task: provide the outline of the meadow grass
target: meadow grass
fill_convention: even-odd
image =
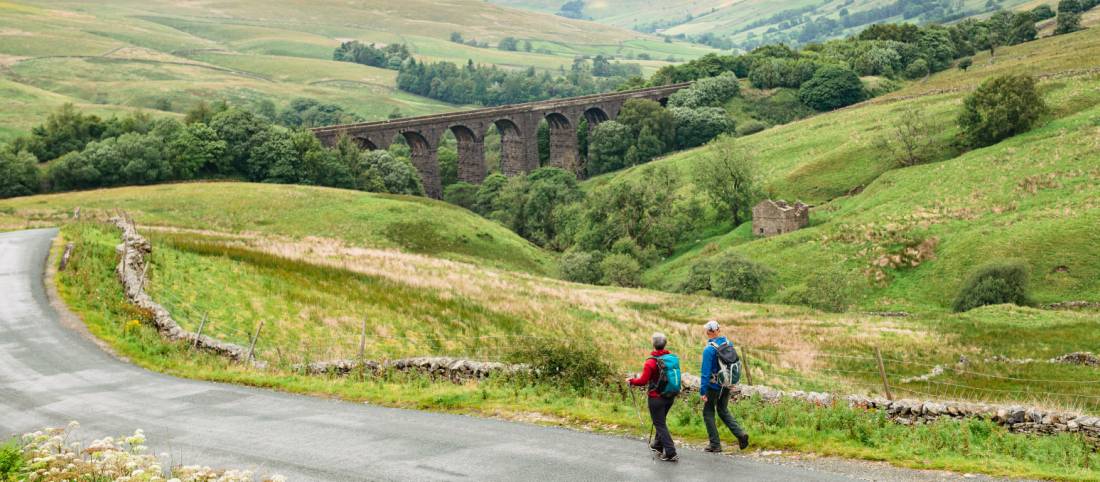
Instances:
[[[65,218],[79,205],[87,216],[99,212],[106,215],[123,208],[142,224],[233,233],[265,233],[301,239],[313,236],[339,240],[351,246],[391,249],[398,248],[411,253],[427,254],[446,259],[474,261],[491,266],[541,273],[553,271],[552,256],[503,227],[456,206],[419,197],[376,194],[330,188],[261,184],[200,182],[86,191],[66,194],[34,196],[0,201],[0,205],[34,219]]]
[[[579,391],[548,382],[501,376],[458,384],[407,373],[354,374],[347,377],[305,376],[277,365],[267,370],[250,369],[207,354],[194,352],[182,344],[164,342],[148,324],[130,322],[144,316],[123,301],[121,289],[113,274],[117,234],[114,229],[97,223],[76,223],[63,227],[64,238],[78,245],[69,268],[55,279],[62,296],[72,309],[81,315],[94,335],[108,341],[116,353],[143,367],[175,375],[213,381],[237,383],[299,393],[330,396],[397,407],[487,416],[636,437],[648,429],[638,426],[631,399],[618,387]],[[730,408],[753,436],[754,448],[790,450],[885,461],[902,466],[986,473],[994,475],[1066,480],[1100,480],[1100,456],[1076,436],[1041,437],[1006,433],[1004,429],[986,421],[942,421],[910,428],[889,422],[881,413],[841,407],[819,407],[795,401],[771,404],[755,399],[736,403]],[[677,440],[698,446],[706,440],[697,398],[687,393],[675,406],[668,420]],[[280,269],[306,274],[307,268],[290,268],[283,262],[274,267],[262,266],[270,260],[245,269]],[[162,255],[163,243],[155,246],[154,264],[179,254]],[[238,253],[221,254],[226,258],[256,256]],[[347,275],[325,274],[329,281]],[[639,441],[639,456],[646,451]],[[206,249],[191,245],[194,252]],[[62,246],[55,244],[54,256]]]

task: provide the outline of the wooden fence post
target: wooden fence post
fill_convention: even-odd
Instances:
[[[894,400],[889,386],[887,377],[880,349],[877,346],[875,349],[875,354],[877,361],[878,368],[880,375],[884,388],[885,393],[888,400]]]
[[[248,355],[246,360],[252,360],[254,353],[254,349],[264,323],[262,318],[257,325],[252,339],[249,348]]]
[[[748,385],[754,385],[751,377],[751,372],[747,355],[747,347],[742,346],[741,353],[741,358],[744,371]]]
[[[208,316],[208,312],[204,312],[203,317],[197,330],[194,344],[194,348],[198,348],[204,327],[207,321]]]
[[[74,249],[74,243],[71,242],[66,244],[62,257],[60,262],[59,271],[64,271],[69,263],[72,253]]]

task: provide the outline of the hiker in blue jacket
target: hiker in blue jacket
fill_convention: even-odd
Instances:
[[[721,386],[714,378],[719,368],[717,347],[730,343],[725,337],[720,334],[720,327],[717,321],[712,320],[705,323],[704,328],[708,342],[703,352],[700,380],[700,392],[701,398],[704,403],[703,416],[709,439],[709,445],[705,450],[709,452],[720,453],[722,449],[719,433],[715,420],[715,410],[727,427],[738,440],[740,449],[745,449],[750,441],[748,435],[730,413],[728,407],[730,396],[730,388]]]

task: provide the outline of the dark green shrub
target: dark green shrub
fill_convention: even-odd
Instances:
[[[446,202],[460,206],[473,211],[477,201],[477,196],[480,186],[461,181],[444,187],[443,198]]]
[[[739,125],[736,130],[737,134],[741,136],[746,136],[760,132],[766,129],[767,125],[762,122],[755,120],[748,120]]]
[[[1081,13],[1063,12],[1057,15],[1056,26],[1054,31],[1054,35],[1059,35],[1071,33],[1081,29]]]
[[[735,75],[730,71],[723,74],[698,80],[690,87],[675,93],[669,98],[669,107],[695,108],[706,107],[720,107],[728,100],[739,95],[740,85]]]
[[[603,274],[603,282],[606,284],[627,287],[635,287],[640,285],[641,266],[632,256],[625,254],[618,253],[609,255],[599,263],[600,270]]]
[[[583,339],[575,337],[567,341],[536,340],[523,344],[509,353],[507,358],[510,362],[526,364],[532,368],[531,376],[538,381],[548,382],[584,393],[593,388],[600,389],[615,379],[616,372],[612,366],[605,361],[607,357],[598,347]]]
[[[864,93],[863,86],[857,74],[851,70],[843,67],[833,66],[826,66],[817,70],[811,79],[803,84],[799,91],[799,97],[803,103],[819,111],[831,110],[853,104],[863,99]]]
[[[972,65],[973,61],[971,57],[965,57],[959,61],[957,66],[961,70],[965,71],[969,69]]]
[[[597,284],[602,280],[603,274],[600,268],[600,263],[603,259],[603,254],[597,251],[586,251],[570,250],[563,254],[559,262],[560,273],[563,279],[575,282],[591,284]]]
[[[927,76],[930,72],[928,62],[922,58],[918,58],[908,65],[905,70],[905,76],[910,79],[918,79]]]
[[[669,109],[676,121],[676,135],[675,148],[680,149],[685,149],[702,145],[720,135],[734,130],[735,123],[733,119],[729,117],[723,109],[714,107],[692,108],[674,107]]]
[[[957,312],[963,312],[980,306],[1009,303],[1020,305],[1027,305],[1031,303],[1028,294],[1028,268],[1025,262],[1019,261],[1006,261],[986,264],[974,270],[963,284],[953,304],[953,309]]]
[[[1009,74],[988,79],[981,84],[976,91],[965,99],[963,109],[957,120],[963,140],[970,147],[982,147],[994,144],[1006,138],[1028,131],[1047,110],[1046,104],[1037,91],[1034,77],[1027,75],[1015,75]]]
[[[749,302],[758,302],[763,300],[768,285],[775,275],[774,271],[762,265],[733,254],[721,257],[714,262],[710,270],[710,291],[717,297]]]
[[[1044,4],[1038,6],[1030,11],[1033,18],[1036,22],[1039,22],[1050,18],[1054,18],[1056,14],[1053,8],[1049,5]]]
[[[774,271],[758,263],[753,262],[733,253],[699,260],[692,265],[688,276],[679,287],[679,292],[690,293],[707,292],[719,297],[741,301],[758,302],[763,300],[769,284],[775,277]]]
[[[11,439],[0,446],[0,481],[9,481],[22,480],[17,477],[22,470],[26,462],[23,456],[22,451],[16,439]]]
[[[0,148],[0,198],[6,198],[33,194],[39,191],[41,182],[36,158],[31,154],[25,151],[15,153],[6,148]]]
[[[840,272],[825,272],[812,275],[805,280],[804,284],[788,290],[781,298],[781,303],[806,306],[819,310],[838,313],[846,311],[852,302],[853,292],[852,283],[848,276]]]
[[[691,266],[688,276],[680,286],[678,290],[683,293],[687,293],[710,292],[711,276],[714,269],[714,264],[711,259],[704,259],[696,262]]]

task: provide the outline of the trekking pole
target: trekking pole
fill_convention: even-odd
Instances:
[[[639,426],[640,432],[643,437],[645,436],[644,425],[639,407],[636,396],[632,388],[629,387],[627,388],[631,395],[631,398],[635,407],[637,416],[639,421]]]

